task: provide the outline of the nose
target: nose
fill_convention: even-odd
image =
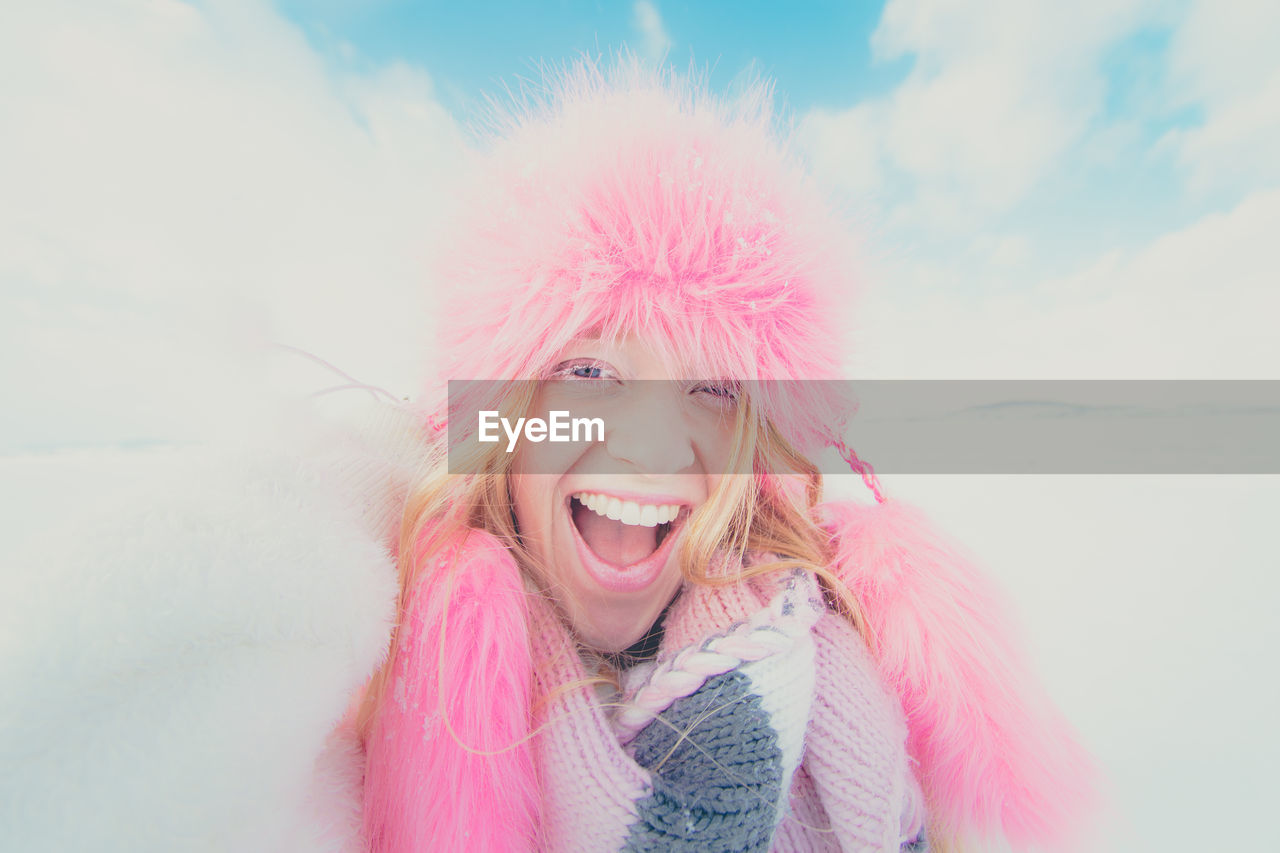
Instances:
[[[605,445],[610,456],[642,473],[663,474],[681,473],[691,467],[696,461],[694,434],[685,420],[681,396],[674,388],[674,383],[661,381],[635,382],[625,404],[615,411],[611,423],[607,422]]]

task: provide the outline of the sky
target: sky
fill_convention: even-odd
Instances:
[[[144,449],[205,442],[253,429],[253,406],[296,384],[347,381],[271,345],[296,347],[399,396],[413,396],[430,364],[424,347],[439,323],[422,270],[486,100],[538,77],[540,67],[627,49],[652,61],[701,70],[721,89],[745,74],[768,75],[808,164],[858,223],[865,290],[848,308],[856,336],[846,363],[851,375],[873,378],[1280,378],[1276,230],[1280,223],[1280,4],[1242,0],[1083,0],[1076,2],[901,0],[879,3],[482,3],[106,0],[5,5],[0,11],[0,378],[10,403],[0,411],[0,498],[12,536],[33,528],[69,488],[106,490]],[[1267,534],[1280,503],[1276,477],[896,478],[889,489],[924,505],[986,558],[1021,613],[1051,689],[1104,762],[1117,793],[1106,849],[1199,850],[1215,846],[1225,815],[1262,815],[1279,792],[1270,774],[1280,743],[1265,721],[1280,704],[1263,672],[1280,646],[1265,605],[1278,591],[1276,549]],[[1250,842],[1270,828],[1245,818]]]

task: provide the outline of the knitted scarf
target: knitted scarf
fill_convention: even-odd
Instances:
[[[811,575],[800,573],[724,587],[689,586],[673,608],[657,662],[628,671],[614,712],[593,700],[585,688],[563,692],[541,718],[546,727],[538,746],[545,780],[542,844],[549,850],[779,851],[920,849],[922,812],[905,753],[905,726],[895,703],[883,690],[857,633],[827,608]],[[546,608],[536,607],[536,669],[545,688],[581,682],[586,675],[576,651]]]

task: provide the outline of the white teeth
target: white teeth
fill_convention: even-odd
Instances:
[[[642,504],[601,494],[583,492],[573,495],[579,502],[596,513],[627,525],[651,527],[674,521],[680,513],[680,505],[664,505]]]

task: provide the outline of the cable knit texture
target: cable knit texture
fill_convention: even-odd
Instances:
[[[881,685],[873,663],[856,631],[844,620],[831,614],[816,626],[817,679],[822,689],[816,698],[807,733],[806,770],[830,821],[829,829],[843,850],[896,850],[901,843],[914,840],[922,829],[923,809],[905,751],[906,727],[897,703]],[[804,830],[806,842],[790,849],[807,850],[819,828],[797,825]]]
[[[636,760],[654,771],[654,792],[641,806],[641,819],[632,827],[627,850],[767,850],[802,749],[804,730],[813,691],[813,645],[810,629],[823,606],[813,578],[797,572],[765,608],[745,620],[674,655],[647,674],[650,684],[676,672],[703,680],[689,695],[674,698],[660,716],[639,733],[631,746]],[[733,668],[717,673],[725,661],[733,661]],[[637,697],[623,700],[624,711]]]
[[[537,739],[537,754],[544,778],[542,832],[542,849],[574,853],[621,850],[630,825],[638,818],[638,803],[651,788],[650,773],[631,759],[623,750],[595,696],[577,649],[559,617],[543,599],[537,598],[530,604],[536,694],[545,701],[538,723],[543,727]]]
[[[790,809],[774,838],[774,851],[840,850],[845,851],[894,851],[919,839],[924,819],[922,801],[905,750],[907,732],[898,701],[885,689],[860,635],[845,619],[825,610],[814,626],[815,658],[815,693],[804,736],[804,755],[790,790]],[[770,589],[766,581],[757,580],[723,587],[693,587],[672,607],[665,643],[672,645],[692,643],[707,626],[742,620],[762,605]]]
[[[880,684],[859,636],[844,620],[822,607],[813,578],[805,576],[786,587],[778,577],[723,587],[689,586],[673,606],[657,664],[638,668],[627,681],[631,699],[671,662],[714,647],[772,610],[781,613],[780,601],[810,608],[808,616],[774,652],[710,676],[671,703],[623,748],[618,738],[630,699],[624,697],[614,714],[597,700],[586,670],[558,615],[543,601],[531,605],[537,692],[550,697],[539,720],[538,753],[543,775],[544,799],[542,849],[560,851],[653,850],[754,850],[801,851],[819,849],[894,851],[917,840],[923,817],[905,752],[906,730],[896,704]]]

